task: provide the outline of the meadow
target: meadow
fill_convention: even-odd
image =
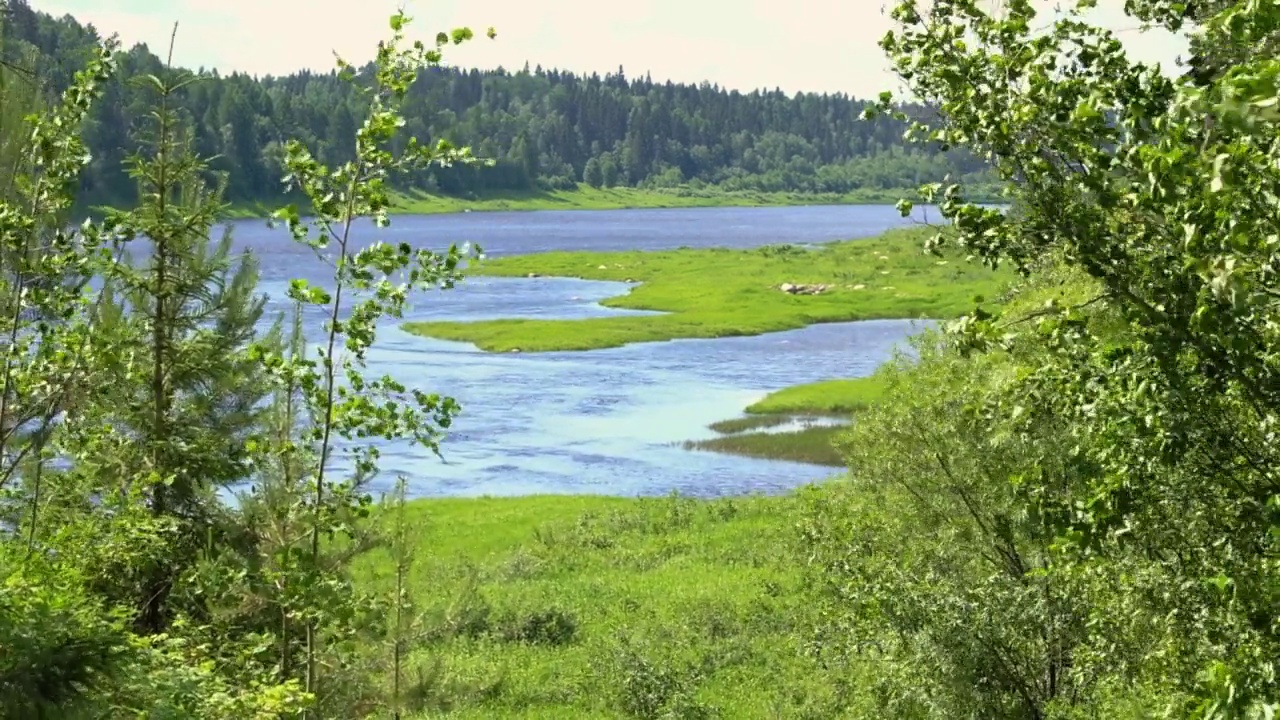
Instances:
[[[798,542],[806,503],[817,502],[834,487],[830,481],[782,496],[712,499],[563,496],[420,500],[403,508],[418,557],[407,580],[420,612],[410,664],[423,717],[492,718],[826,718],[840,716],[867,699],[859,674],[874,670],[857,665],[829,666],[812,652],[821,620],[805,589],[807,580]],[[423,335],[469,341],[488,351],[586,350],[654,340],[763,333],[816,323],[872,318],[951,317],[1001,292],[1009,277],[950,258],[922,255],[923,230],[811,248],[776,246],[752,250],[679,250],[644,253],[550,253],[481,262],[471,272],[499,276],[550,275],[633,282],[631,292],[605,301],[611,307],[662,311],[665,315],[578,320],[411,324],[408,329]],[[844,465],[832,442],[848,420],[880,399],[884,382],[879,374],[866,378],[829,380],[782,389],[744,408],[744,415],[711,425],[722,436],[687,448],[837,466]],[[363,559],[358,576],[367,589],[389,590],[396,580],[391,557],[377,551]],[[792,295],[777,289],[784,283],[832,285],[825,295]]]
[[[473,343],[482,350],[496,352],[580,351],[671,339],[753,335],[799,328],[818,323],[895,318],[952,318],[999,293],[1013,275],[972,264],[955,252],[939,257],[923,253],[920,246],[933,229],[894,230],[878,238],[845,241],[816,246],[774,245],[745,251],[720,248],[617,252],[556,252],[479,260],[470,270],[471,274],[509,277],[554,276],[633,283],[628,292],[602,301],[606,307],[659,312],[663,314],[615,316],[576,320],[508,319],[477,322],[422,322],[405,324],[406,330],[423,336]],[[784,284],[825,286],[820,294],[791,294],[780,289]]]
[[[632,499],[580,496],[420,500],[404,507],[418,555],[408,581],[421,613],[407,675],[416,682],[422,717],[491,718],[826,718],[836,716],[848,700],[848,678],[826,671],[805,650],[815,618],[803,596],[802,562],[797,558],[795,522],[805,497],[822,491],[815,487],[791,495],[699,501],[677,497]],[[365,589],[390,589],[395,579],[389,555],[376,552],[364,558],[356,574]]]

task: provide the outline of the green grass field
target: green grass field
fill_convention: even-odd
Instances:
[[[839,717],[860,701],[877,669],[856,664],[831,670],[807,653],[820,610],[806,587],[805,558],[798,545],[805,503],[821,501],[830,486],[818,485],[784,496],[697,501],[685,498],[637,499],[579,496],[429,500],[412,503],[406,509],[418,556],[408,581],[421,611],[409,669],[422,701],[417,717],[546,719],[575,718],[813,718]],[[584,320],[412,324],[412,332],[474,342],[485,350],[581,350],[672,338],[753,334],[823,322],[879,317],[948,317],[967,310],[975,300],[997,296],[1009,278],[953,259],[922,256],[919,232],[897,232],[878,239],[831,244],[823,249],[686,250],[646,253],[555,253],[487,261],[477,272],[504,276],[549,275],[640,281],[631,293],[605,301],[609,306],[664,311],[668,315]],[[819,382],[780,390],[746,408],[747,415],[712,425],[723,437],[690,447],[762,457],[841,465],[831,441],[840,426],[815,426],[792,432],[762,433],[799,417],[848,417],[878,400],[882,391],[876,377]],[[361,565],[360,583],[386,591],[394,583],[390,559],[379,550]],[[793,297],[776,289],[781,282],[834,284],[827,295]]]
[[[843,678],[829,674],[802,652],[812,614],[802,592],[802,561],[794,550],[800,495],[703,501],[679,498],[635,499],[573,496],[415,501],[406,507],[419,555],[409,581],[422,613],[410,674],[421,679],[425,703],[418,717],[495,718],[826,718],[837,714]],[[393,579],[388,555],[371,555],[360,568],[360,582],[365,588],[390,589]]]
[[[419,191],[395,194],[393,214],[429,214],[498,211],[642,209],[696,207],[792,206],[832,204],[893,204],[903,197],[915,197],[915,190],[866,190],[845,194],[817,193],[775,193],[720,190],[714,187],[701,189],[680,188],[666,189],[644,189],[628,187],[595,188],[581,183],[576,190],[490,192],[471,198],[443,195],[434,195]],[[267,203],[233,205],[230,217],[246,219],[267,217],[277,206]]]
[[[487,351],[561,351],[606,348],[640,342],[749,335],[800,328],[811,324],[883,318],[950,318],[972,308],[973,302],[996,295],[1012,276],[1005,271],[995,272],[952,255],[941,259],[920,252],[927,229],[892,231],[879,238],[838,242],[810,249],[786,245],[747,250],[711,249],[683,249],[649,252],[561,252],[514,256],[482,261],[470,270],[473,274],[520,277],[532,274],[641,283],[626,294],[604,300],[604,306],[664,312],[660,315],[607,317],[578,320],[507,319],[479,322],[433,322],[405,324],[409,332],[442,339],[470,342]],[[829,291],[819,295],[793,295],[778,290],[782,283],[830,285]]]
[[[771,393],[761,400],[747,407],[746,412],[751,414],[771,416],[782,415],[814,415],[847,416],[865,408],[879,400],[883,392],[883,383],[877,375],[860,378],[830,380],[794,386]]]

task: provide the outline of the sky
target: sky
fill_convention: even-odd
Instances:
[[[876,42],[892,27],[882,0],[631,0],[617,3],[580,0],[28,0],[33,8],[59,16],[67,12],[106,35],[117,32],[127,47],[142,41],[163,57],[175,20],[179,25],[174,63],[186,67],[281,75],[304,68],[326,71],[332,68],[334,51],[358,65],[372,58],[377,42],[388,35],[387,18],[401,5],[414,20],[409,37],[432,38],[437,31],[465,25],[476,30],[477,40],[446,52],[447,65],[517,70],[525,64],[603,75],[622,66],[631,78],[650,73],[655,81],[712,82],[731,89],[779,88],[788,92],[845,92],[864,99],[898,86]],[[1132,58],[1172,65],[1186,43],[1165,33],[1141,32],[1121,11],[1122,0],[1101,0],[1096,22],[1119,32]],[[498,39],[486,40],[484,30],[493,25]]]

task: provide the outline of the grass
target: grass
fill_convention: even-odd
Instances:
[[[423,615],[408,674],[423,681],[425,702],[414,717],[489,718],[750,718],[838,716],[847,672],[829,672],[803,653],[814,604],[806,599],[794,528],[804,496],[796,495],[699,501],[684,498],[630,499],[580,496],[427,500],[410,503],[406,509],[418,557],[408,582]],[[389,558],[381,551],[365,559],[357,579],[366,588],[385,592],[394,586]]]
[[[581,183],[576,190],[540,190],[487,192],[472,198],[427,193],[420,191],[393,194],[394,214],[437,214],[444,213],[498,211],[638,209],[701,207],[787,206],[829,204],[892,204],[901,198],[917,195],[914,189],[890,190],[866,190],[845,194],[820,193],[729,191],[712,188],[643,189],[630,187],[596,188]],[[234,218],[248,219],[267,217],[277,206],[269,203],[238,203],[231,208],[229,215]]]
[[[708,426],[713,431],[724,434],[733,434],[745,432],[751,430],[761,429],[785,424],[789,422],[790,418],[783,416],[756,415],[748,417],[737,418],[715,422]]]
[[[689,441],[683,444],[686,449],[711,451],[756,458],[784,460],[843,468],[845,462],[833,447],[833,441],[846,425],[813,425],[792,431],[776,432],[748,432],[777,426],[812,417],[849,417],[877,402],[884,393],[883,380],[876,374],[868,377],[824,381],[788,387],[772,393],[746,408],[747,416],[719,421],[708,427],[724,436],[707,440]]]
[[[970,309],[974,302],[996,295],[1012,276],[1008,271],[995,272],[953,255],[941,259],[921,253],[920,246],[929,229],[894,230],[878,238],[834,243],[811,250],[785,245],[746,250],[716,248],[617,252],[561,252],[514,256],[482,261],[470,271],[475,274],[515,277],[537,275],[640,282],[629,293],[604,300],[607,307],[660,311],[661,315],[619,316],[574,320],[507,319],[479,322],[431,322],[406,324],[407,331],[441,339],[470,342],[485,351],[578,351],[681,338],[707,338],[750,335],[800,328],[811,324],[883,318],[950,318]],[[831,285],[830,291],[819,295],[791,295],[777,289],[782,283]]]
[[[761,400],[747,407],[746,413],[767,416],[794,415],[847,416],[866,408],[880,399],[883,393],[883,382],[877,374],[860,378],[831,380],[793,386],[771,393]]]
[[[731,434],[707,440],[683,442],[684,449],[710,451],[763,459],[780,460],[843,468],[845,462],[832,445],[836,435],[844,430],[844,425],[813,425],[797,430],[780,432]]]

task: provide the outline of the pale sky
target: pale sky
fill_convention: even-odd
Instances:
[[[180,66],[280,75],[304,68],[326,71],[333,67],[333,50],[359,65],[371,59],[378,41],[388,34],[387,17],[401,4],[413,19],[410,37],[434,37],[434,32],[468,24],[478,39],[446,53],[446,64],[467,67],[520,69],[525,62],[583,73],[614,71],[621,64],[630,78],[649,72],[656,81],[711,82],[739,90],[779,87],[786,91],[845,92],[866,99],[897,85],[876,42],[892,27],[881,0],[635,0],[620,3],[597,0],[28,0],[33,8],[59,16],[68,12],[106,35],[117,32],[127,47],[141,41],[163,56],[174,21],[180,24],[174,62]],[[1162,33],[1143,33],[1121,12],[1122,0],[1101,0],[1098,21],[1120,33],[1133,57],[1172,67],[1175,56],[1185,52],[1185,42]],[[497,28],[498,38],[490,42],[483,33],[488,26]]]

